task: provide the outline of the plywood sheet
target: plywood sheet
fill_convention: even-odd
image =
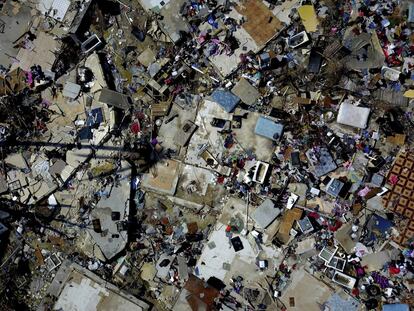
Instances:
[[[283,28],[281,21],[276,17],[273,14],[264,4],[261,0],[245,0],[240,3],[236,8],[237,12],[245,17],[247,21],[243,24],[243,28],[247,31],[259,47],[264,45],[277,34],[279,30]]]

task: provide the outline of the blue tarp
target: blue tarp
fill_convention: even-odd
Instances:
[[[383,305],[382,311],[408,311],[410,310],[409,305],[405,304],[386,304],[388,305]]]
[[[240,98],[235,95],[229,91],[224,89],[215,89],[211,95],[213,101],[220,105],[227,112],[232,112],[236,106],[240,101]]]
[[[255,134],[268,138],[275,141],[279,139],[281,137],[283,130],[283,125],[272,120],[264,117],[259,117],[259,118],[256,124],[255,130]]]

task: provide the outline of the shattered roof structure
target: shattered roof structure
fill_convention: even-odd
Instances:
[[[145,302],[134,297],[124,292],[115,286],[105,281],[81,266],[70,262],[65,262],[56,274],[51,286],[48,290],[49,295],[56,297],[56,301],[54,305],[54,309],[58,309],[79,311],[97,311],[112,310],[123,311],[130,310],[137,311],[150,310],[150,305]]]
[[[377,34],[374,32],[367,32],[354,37],[345,37],[343,44],[347,48],[351,51],[351,55],[346,57],[346,63],[349,68],[356,69],[362,69],[380,67],[384,63],[385,57],[382,50]],[[367,56],[365,61],[361,61],[361,56],[364,52]]]
[[[0,0],[0,307],[5,310],[123,311],[130,310],[222,311],[284,310],[371,310],[402,309],[413,305],[414,245],[414,29],[412,3],[394,0],[351,2],[347,1],[203,0],[80,0],[41,0],[25,1]]]

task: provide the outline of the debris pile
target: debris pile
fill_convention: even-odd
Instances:
[[[414,81],[414,3],[393,0],[375,1],[175,0],[5,1],[0,2],[0,232],[1,258],[0,306],[5,310],[325,310],[408,310],[414,303]]]

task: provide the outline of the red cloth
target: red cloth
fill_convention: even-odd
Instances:
[[[397,184],[398,180],[398,176],[394,175],[391,175],[389,179],[390,183],[393,185]]]
[[[342,225],[342,222],[338,220],[337,219],[334,225],[328,225],[328,230],[334,232],[338,230]]]
[[[141,131],[139,122],[135,122],[131,124],[130,129],[133,134],[137,134]]]
[[[400,273],[400,269],[396,267],[389,267],[389,271],[391,275],[399,274]]]
[[[311,212],[307,215],[310,217],[315,218],[313,219],[318,219],[319,218],[319,214],[315,212]]]
[[[358,288],[353,288],[352,291],[352,295],[358,297],[359,296],[359,292]]]

